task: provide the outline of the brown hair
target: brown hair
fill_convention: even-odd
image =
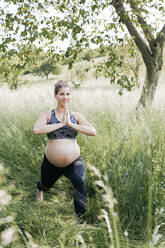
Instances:
[[[55,95],[56,93],[57,95],[59,91],[62,87],[66,87],[70,88],[69,84],[65,81],[63,80],[58,81],[55,85],[54,90]]]

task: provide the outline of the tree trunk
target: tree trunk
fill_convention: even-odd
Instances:
[[[141,62],[140,61],[139,57],[136,57],[135,71],[134,73],[135,75],[137,85],[139,81],[139,71]]]
[[[146,68],[146,75],[144,83],[141,94],[137,108],[137,109],[141,106],[147,108],[149,108],[152,104],[158,83],[160,75],[162,69],[163,61],[163,45],[162,47],[159,43],[155,43],[155,50],[153,50],[153,53],[151,57],[150,58],[150,63],[146,63],[146,59],[144,59],[145,64]]]
[[[136,1],[130,1],[130,7],[133,11],[137,18],[138,23],[141,27],[143,31],[144,37],[141,36],[138,30],[135,26],[135,23],[133,23],[126,10],[124,4],[125,0],[112,0],[112,4],[116,10],[116,11],[119,16],[122,23],[125,24],[129,32],[138,48],[141,53],[144,62],[146,67],[146,76],[144,84],[137,108],[141,107],[150,107],[154,98],[155,91],[158,84],[160,73],[162,69],[163,61],[163,50],[165,38],[165,24],[163,27],[158,33],[156,39],[151,28],[147,23],[144,17],[143,17],[141,9],[136,5]]]
[[[149,68],[151,69],[146,69],[146,75],[144,83],[141,94],[138,104],[137,108],[139,108],[141,106],[146,108],[151,106],[151,105],[153,101],[156,90],[158,83],[161,71],[156,68]]]

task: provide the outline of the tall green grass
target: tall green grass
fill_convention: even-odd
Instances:
[[[74,111],[80,111],[97,129],[97,137],[89,137],[79,134],[78,139],[82,154],[86,162],[86,184],[88,195],[88,209],[86,215],[86,224],[82,225],[77,224],[73,206],[73,188],[70,182],[65,178],[59,179],[56,184],[45,196],[45,201],[39,204],[35,202],[36,188],[36,183],[40,176],[40,168],[46,141],[46,135],[33,135],[32,131],[34,123],[42,111],[53,108],[54,104],[51,87],[44,86],[40,87],[34,87],[21,89],[14,93],[8,92],[2,95],[0,109],[0,161],[8,170],[4,187],[10,184],[9,191],[13,199],[3,212],[3,218],[10,213],[15,213],[15,224],[19,231],[20,239],[13,242],[11,248],[33,247],[31,243],[27,243],[28,235],[40,246],[55,247],[100,247],[130,248],[135,247],[164,247],[165,238],[165,212],[164,208],[165,196],[165,168],[164,164],[165,158],[165,119],[163,111],[154,108],[149,112],[137,117],[135,110],[136,101],[119,100],[112,90],[94,91],[90,92],[83,89],[73,91],[73,99],[71,106]]]

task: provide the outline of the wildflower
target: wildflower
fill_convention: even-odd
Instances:
[[[15,240],[15,229],[12,227],[9,228],[1,233],[1,242],[3,246],[4,244],[4,246],[9,244],[10,243]]]
[[[0,173],[2,173],[4,169],[3,165],[1,163],[0,165]]]
[[[152,239],[150,243],[150,248],[155,247],[155,245],[157,245],[160,240],[162,236],[162,235],[158,233],[159,231],[160,225],[157,225],[154,229],[152,236]]]
[[[0,225],[4,224],[5,223],[11,222],[15,219],[11,216],[6,216],[8,217],[0,218]]]
[[[7,194],[5,190],[0,190],[0,205],[7,205],[11,199],[11,195]]]
[[[128,232],[126,230],[124,233],[125,237],[128,237]]]
[[[99,169],[98,169],[94,166],[89,163],[87,163],[87,165],[94,173],[96,175],[99,177],[101,177],[101,174]]]
[[[107,226],[108,231],[110,235],[112,232],[112,231],[109,219],[107,211],[106,212],[103,208],[102,211],[103,214],[102,217],[105,219]]]

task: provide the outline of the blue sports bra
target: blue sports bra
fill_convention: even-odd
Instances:
[[[76,139],[76,137],[78,134],[78,132],[74,129],[71,127],[67,126],[63,126],[63,127],[49,133],[47,133],[48,139],[52,140],[53,139]],[[51,112],[51,118],[48,124],[51,124],[60,123],[60,122],[56,117],[55,113],[55,109],[54,108]],[[77,120],[75,118],[73,114],[70,114],[70,118],[71,122],[77,124]]]

